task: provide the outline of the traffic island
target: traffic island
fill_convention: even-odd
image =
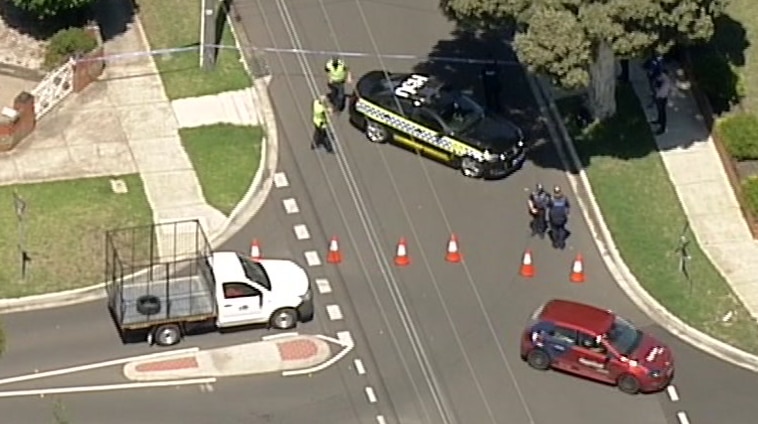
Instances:
[[[749,352],[758,353],[758,327],[725,280],[706,257],[688,226],[686,217],[660,156],[642,105],[631,86],[619,85],[617,92],[618,111],[616,116],[602,123],[582,128],[582,98],[568,97],[556,101],[598,203],[604,219],[625,262],[645,290],[673,314],[691,326],[717,339]]]

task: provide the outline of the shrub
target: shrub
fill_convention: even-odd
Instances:
[[[97,47],[97,40],[85,30],[81,28],[69,28],[60,31],[53,35],[50,40],[45,54],[44,65],[47,69],[52,69],[66,62],[72,56],[87,53],[91,51]]]
[[[740,113],[728,117],[719,121],[718,128],[725,146],[730,155],[737,160],[758,160],[758,119],[755,115],[746,113]]]
[[[744,200],[746,201],[747,205],[754,215],[758,215],[758,177],[750,177],[743,181],[742,185]]]

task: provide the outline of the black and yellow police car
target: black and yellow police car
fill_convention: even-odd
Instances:
[[[350,107],[350,118],[352,123],[363,131],[369,140],[376,143],[394,142],[424,155],[447,163],[461,170],[464,175],[471,177],[503,177],[520,168],[525,160],[526,144],[522,130],[505,118],[488,114],[472,98],[429,75],[415,73],[411,74],[387,73],[383,71],[372,71],[361,77],[356,84]]]

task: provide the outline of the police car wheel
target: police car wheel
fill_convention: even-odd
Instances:
[[[548,355],[543,350],[536,349],[529,352],[526,358],[527,362],[532,368],[543,371],[550,368],[550,359]]]
[[[477,161],[472,158],[463,158],[460,163],[460,169],[463,174],[464,175],[471,178],[478,178],[482,176],[483,172],[482,166]]]
[[[385,126],[375,121],[371,120],[366,120],[366,126],[365,133],[369,141],[376,143],[383,143],[387,141],[389,137],[389,132]]]
[[[639,393],[640,389],[640,382],[633,376],[629,374],[624,374],[618,378],[617,383],[619,390],[625,393],[633,395]]]

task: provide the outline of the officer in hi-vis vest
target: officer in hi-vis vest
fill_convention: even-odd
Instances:
[[[333,150],[328,129],[329,118],[328,118],[330,111],[327,102],[327,97],[321,94],[318,98],[314,99],[313,104],[312,116],[314,127],[314,131],[311,144],[311,149],[314,150],[320,147],[324,147],[327,152],[331,153]]]
[[[345,83],[351,83],[352,78],[349,69],[343,60],[335,56],[328,61],[325,66],[325,72],[327,73],[329,93],[329,99],[336,111],[340,112],[344,110],[345,106]]]

